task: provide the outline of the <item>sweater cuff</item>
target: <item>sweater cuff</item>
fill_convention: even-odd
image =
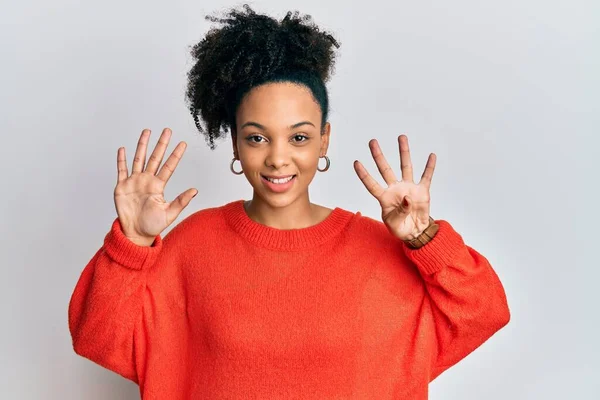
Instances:
[[[158,234],[151,246],[141,246],[136,244],[127,238],[123,233],[119,218],[117,217],[112,224],[111,229],[105,237],[104,242],[105,251],[112,260],[125,267],[136,270],[141,270],[149,267],[153,265],[162,248],[162,239]]]
[[[460,234],[458,234],[448,222],[444,220],[436,220],[435,222],[439,225],[439,229],[431,241],[416,250],[403,243],[404,254],[415,264],[422,274],[428,275],[439,271],[445,266],[452,264],[459,252],[464,250],[465,244]]]

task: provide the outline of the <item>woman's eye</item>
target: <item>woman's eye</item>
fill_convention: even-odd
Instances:
[[[246,140],[252,143],[260,143],[265,142],[264,137],[257,135],[248,136]],[[296,143],[301,143],[309,139],[307,136],[303,135],[295,135],[294,134],[293,139]]]
[[[247,140],[256,143],[261,143],[263,138],[263,137],[255,135],[248,137]],[[260,140],[255,140],[255,139],[259,139]]]
[[[304,135],[295,135],[294,138],[296,142],[302,142],[308,140],[308,137]]]

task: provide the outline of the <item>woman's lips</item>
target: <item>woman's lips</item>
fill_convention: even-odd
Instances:
[[[284,179],[295,175],[293,174],[290,174],[286,175],[277,176],[265,175],[261,175],[267,178],[276,179]]]
[[[270,191],[277,193],[281,193],[286,191],[290,189],[293,185],[296,179],[296,175],[291,175],[293,176],[289,181],[285,183],[279,184],[274,183],[268,180],[265,176],[261,175],[261,179],[266,188],[267,187]],[[289,174],[288,177],[290,176]]]

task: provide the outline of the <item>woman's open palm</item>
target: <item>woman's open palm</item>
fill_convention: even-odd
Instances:
[[[148,129],[143,130],[139,140],[133,162],[131,175],[129,176],[124,146],[118,149],[117,160],[118,179],[114,192],[115,207],[125,236],[134,242],[141,245],[150,245],[156,236],[169,226],[189,203],[198,191],[192,188],[185,191],[170,203],[164,199],[164,189],[182,157],[186,147],[186,142],[180,142],[160,169],[159,168],[162,161],[171,136],[171,131],[165,127],[154,150],[146,163],[146,155],[150,134]]]
[[[356,173],[367,189],[379,202],[382,208],[382,219],[389,231],[395,236],[402,240],[410,240],[419,236],[430,225],[430,188],[437,158],[434,153],[430,153],[419,184],[415,183],[413,179],[413,169],[408,142],[408,136],[400,135],[398,139],[402,177],[401,181],[397,180],[395,173],[386,160],[376,139],[369,141],[370,150],[379,170],[387,185],[384,189],[367,171],[363,164],[356,160],[354,164]]]

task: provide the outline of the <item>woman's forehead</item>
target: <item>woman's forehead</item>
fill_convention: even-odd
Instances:
[[[282,127],[286,128],[303,121],[308,121],[316,126],[320,117],[320,108],[309,89],[300,85],[288,83],[268,83],[254,88],[245,96],[238,109],[237,117],[241,127],[248,122],[254,122],[266,127],[280,128]]]

